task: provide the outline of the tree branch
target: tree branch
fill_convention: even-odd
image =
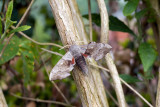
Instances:
[[[22,32],[17,32],[27,39],[34,43],[38,45],[48,45],[55,46],[61,48],[62,48],[62,46],[54,43],[41,43],[37,41],[34,40],[28,36],[24,33]],[[13,29],[15,29],[15,27],[13,26],[10,27]]]
[[[89,39],[88,38],[85,28],[82,18],[80,14],[80,13],[77,2],[75,1],[77,0],[67,0],[68,3],[71,11],[74,24],[77,30],[81,40],[83,40],[84,44],[88,44]]]
[[[113,62],[113,58],[112,60],[111,56],[109,52],[105,57],[106,61],[110,71],[111,76],[113,80],[114,86],[116,93],[118,101],[120,107],[125,107],[126,105],[125,99],[121,83],[119,77],[115,64]],[[104,0],[97,0],[100,12],[101,18],[101,42],[103,43],[107,43],[108,41],[109,24],[108,15]]]

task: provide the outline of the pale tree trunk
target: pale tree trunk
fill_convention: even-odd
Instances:
[[[79,14],[76,2],[74,1],[76,0],[67,0],[69,1],[63,0],[49,0],[56,23],[59,34],[61,38],[63,44],[66,45],[78,44],[78,45],[83,43],[79,41],[84,41],[86,44],[88,40],[87,38],[82,20],[80,15]],[[108,107],[108,104],[102,81],[99,73],[97,68],[89,67],[89,75],[87,76],[82,73],[76,66],[72,73],[73,75],[73,77],[77,86],[77,89],[82,102],[83,107]],[[91,63],[95,62],[93,60],[87,61]],[[80,26],[80,27],[78,26],[79,24]]]
[[[0,107],[8,107],[7,103],[6,102],[5,98],[3,94],[3,92],[0,86]]]

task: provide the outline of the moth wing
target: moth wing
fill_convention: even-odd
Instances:
[[[87,45],[86,50],[84,54],[88,55],[89,56],[90,56],[96,60],[102,59],[112,48],[110,45],[102,43],[91,42]]]
[[[49,79],[51,80],[51,81],[59,79],[63,79],[69,76],[70,76],[70,72],[73,70],[75,63],[74,59],[71,53],[68,51],[58,62],[54,67],[50,73]]]

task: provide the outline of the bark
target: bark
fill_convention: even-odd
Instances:
[[[83,23],[82,22],[81,17],[74,11],[77,11],[77,7],[73,7],[78,4],[76,4],[75,0],[67,0],[69,1],[63,0],[49,0],[56,23],[58,29],[62,42],[65,45],[80,44],[82,43],[78,41],[85,41],[86,44],[87,42],[87,40]],[[100,75],[97,69],[93,69],[93,67],[89,67],[89,75],[84,75],[76,66],[72,73],[77,86],[78,92],[82,102],[83,107],[108,107],[108,103],[106,97],[106,96]],[[78,24],[80,23],[81,28],[79,29],[77,28],[79,28]],[[89,62],[93,62],[92,60]],[[83,33],[80,32],[83,31]],[[83,34],[81,35],[80,37],[80,34]],[[82,35],[84,36],[82,37],[81,37]]]
[[[75,25],[81,40],[85,43],[83,44],[87,44],[89,40],[87,34],[85,30],[84,24],[82,20],[82,17],[81,17],[77,2],[75,1],[77,0],[67,0],[70,8],[71,10],[71,12],[74,24]]]
[[[3,92],[0,86],[0,107],[8,107],[7,103],[6,102],[5,98],[3,94]]]
[[[110,71],[111,76],[113,80],[114,85],[114,89],[115,89],[119,105],[119,107],[126,107],[126,103],[122,87],[119,76],[117,69],[111,56],[109,52],[105,57],[107,64],[108,67]],[[104,0],[97,0],[100,12],[101,20],[101,41],[102,43],[106,43],[108,42],[109,24],[108,15]]]

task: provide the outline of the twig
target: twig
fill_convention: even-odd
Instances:
[[[61,91],[57,85],[54,81],[51,81],[57,90],[68,104],[70,104],[66,97],[64,95]],[[42,48],[41,47],[42,50],[47,52],[60,56],[64,56],[62,54],[55,52],[53,52],[49,50]],[[42,61],[42,62],[49,77],[49,72],[48,72],[46,67],[45,64],[45,63],[41,57]]]
[[[35,0],[32,0],[27,9],[23,15],[18,23],[15,28],[17,28],[22,22],[26,16],[26,15],[30,9],[34,1]],[[1,52],[0,54],[0,58],[1,58],[3,54],[5,49],[9,43],[11,38],[13,37],[14,33],[12,33],[9,37]]]
[[[51,81],[54,86],[64,99],[65,100],[67,104],[71,104],[70,103],[62,92],[54,81]],[[49,75],[48,74],[48,76],[49,76]]]
[[[151,107],[153,107],[145,98],[134,89],[127,83],[122,79],[120,77],[120,81],[124,84],[130,89],[138,96],[145,102],[147,103],[145,104],[147,104]],[[104,70],[108,72],[109,72],[111,71],[107,71],[109,70],[105,68],[97,65],[96,66],[92,64],[91,65]],[[158,106],[157,105],[157,107],[158,107]]]
[[[4,107],[8,107],[8,106],[5,99],[3,92],[0,86],[0,106]]]
[[[127,86],[129,88],[136,94],[138,95],[136,96],[139,96],[145,103],[146,101],[146,105],[147,103],[150,107],[154,107],[140,94],[138,93],[140,92],[138,92],[127,83],[122,79],[120,77],[121,82]]]
[[[42,48],[41,47],[42,50],[48,52],[62,57],[63,55],[57,52],[55,52]]]
[[[58,50],[66,49],[64,48],[68,48],[72,45],[66,45],[62,47]]]
[[[64,47],[63,46],[53,43],[41,43],[37,41],[34,40],[22,32],[17,32],[27,39],[36,44],[41,45],[48,45],[55,46],[60,48]],[[15,27],[13,26],[10,27],[13,29],[15,29]]]
[[[32,0],[29,5],[25,12],[21,18],[19,22],[16,26],[16,28],[20,25],[28,13],[34,1],[35,0]]]
[[[88,8],[89,20],[89,26],[90,34],[89,32],[90,38],[90,42],[92,42],[92,20],[91,9],[91,5],[90,0],[88,0]]]
[[[116,100],[107,89],[106,92],[111,99],[112,99],[114,103],[118,106],[118,102]]]
[[[43,63],[42,61],[39,66],[40,67],[35,67],[34,71],[38,71],[42,66],[43,68]],[[46,63],[51,60],[51,57],[50,57],[43,62],[45,63]],[[43,52],[44,52],[44,51],[43,50]]]
[[[156,102],[156,107],[160,107],[160,66],[158,72],[159,70],[158,74],[159,72],[158,81],[157,91]]]
[[[120,81],[119,75],[117,70],[116,65],[115,65],[110,53],[108,53],[105,57],[107,64],[108,67],[110,71],[111,76],[113,81],[114,87],[117,97],[119,103],[119,107],[126,107],[127,106],[126,103],[124,94],[121,82]]]
[[[57,90],[61,95],[63,97],[67,104],[70,104],[66,97],[64,95],[61,91],[57,85],[54,81],[51,81]],[[41,56],[41,58],[42,62],[48,75],[49,78],[49,73],[43,60]]]
[[[109,70],[105,68],[98,65],[97,65],[90,63],[90,65],[91,65],[104,70],[108,72],[109,72]]]
[[[35,100],[35,98],[23,97],[16,95],[12,93],[10,93],[11,95],[20,99],[33,101],[37,102],[46,103],[51,103],[65,106],[74,107],[76,107],[65,103],[63,103],[61,102],[48,100],[44,100],[36,98]]]

